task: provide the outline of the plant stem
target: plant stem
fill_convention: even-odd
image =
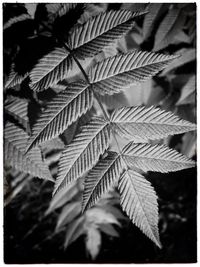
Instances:
[[[94,95],[98,103],[98,104],[100,107],[103,113],[106,120],[110,121],[109,115],[107,113],[103,106],[103,105],[99,99],[96,93],[93,91],[94,93]]]
[[[82,66],[78,59],[72,54],[72,56],[76,63],[83,75],[85,79],[88,84],[88,85],[93,86],[93,84],[91,84],[88,76]],[[105,119],[108,121],[110,121],[110,118],[108,114],[107,113],[107,112],[103,106],[103,105],[97,95],[94,91],[93,89],[93,91],[94,95],[101,109]],[[115,133],[113,129],[112,128],[113,127],[111,127],[113,135],[115,141],[118,149],[119,154],[122,154],[119,144],[115,135]],[[62,42],[62,44],[64,47],[66,51],[71,53],[72,52],[70,48],[65,44],[67,43]]]
[[[88,76],[82,66],[78,59],[72,54],[72,56],[77,65],[82,73],[85,79],[88,84],[88,85],[92,86],[92,84],[91,84]],[[103,106],[96,93],[94,91],[94,95],[104,115],[106,119],[106,120],[110,121],[109,116]],[[72,52],[68,46],[64,43],[63,44],[63,45],[67,52]]]

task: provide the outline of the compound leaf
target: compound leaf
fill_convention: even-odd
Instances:
[[[148,52],[144,52],[135,50],[135,51],[120,55],[108,58],[98,63],[93,67],[89,71],[89,76],[91,83],[95,84],[94,89],[97,93],[102,94],[110,94],[119,93],[123,89],[127,87],[131,84],[135,84],[139,82],[142,82],[153,76],[169,64],[173,60],[178,57],[177,55],[173,56],[155,53]]]
[[[126,170],[119,180],[119,184],[118,186],[120,194],[120,202],[123,209],[127,214],[134,224],[148,237],[159,247],[161,247],[158,230],[158,210],[157,197],[155,192],[153,188],[149,182],[140,174],[136,172],[131,170]]]
[[[152,107],[146,108],[143,106],[139,106],[137,107],[123,107],[114,111],[111,116],[111,120],[115,127],[116,132],[124,138],[130,139],[134,140],[134,137],[138,138],[145,141],[149,139],[151,140],[163,138],[169,135],[179,134],[184,132],[191,131],[196,129],[196,125],[187,121],[181,119],[175,115],[171,112],[167,112],[158,108]]]
[[[86,125],[82,127],[81,132],[75,136],[71,143],[67,145],[62,154],[58,166],[58,174],[55,185],[53,195],[68,184],[77,179],[90,169],[96,164],[98,160],[100,155],[104,153],[104,151],[108,148],[110,137],[110,131],[109,122],[101,118],[97,117],[93,117],[90,122]]]

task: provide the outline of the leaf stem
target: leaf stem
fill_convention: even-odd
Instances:
[[[85,79],[88,84],[88,85],[92,86],[92,84],[91,84],[88,76],[82,66],[78,59],[75,57],[76,56],[72,54],[72,56],[77,65],[82,73]],[[94,95],[104,115],[106,120],[110,121],[109,115],[107,113],[98,97],[96,93],[94,91]],[[72,52],[71,50],[64,42],[62,43],[67,52],[73,53]]]
[[[78,59],[77,59],[75,55],[72,54],[72,56],[76,63],[83,75],[85,79],[88,84],[88,85],[93,86],[93,84],[91,84],[88,76],[82,66]],[[94,95],[103,113],[105,119],[109,121],[110,121],[110,117],[105,109],[98,96],[94,91],[93,89],[93,91]],[[115,133],[112,127],[111,127],[114,139],[116,143],[118,150],[119,153],[122,154],[122,152],[120,148],[119,144],[115,135]],[[72,53],[71,49],[68,47],[66,43],[62,42],[62,44],[67,52],[68,52]]]
[[[110,121],[110,118],[103,106],[103,105],[95,92],[93,90],[94,94],[94,95],[98,103],[98,104],[100,107],[103,113],[106,120]]]

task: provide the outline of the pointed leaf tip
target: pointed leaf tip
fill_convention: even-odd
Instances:
[[[144,176],[137,172],[132,170],[126,170],[121,177],[119,181],[120,202],[123,209],[135,225],[150,239],[159,247],[161,248],[161,245],[159,237],[158,224],[159,217],[158,214],[158,209],[157,196],[154,190],[149,181],[146,180]]]

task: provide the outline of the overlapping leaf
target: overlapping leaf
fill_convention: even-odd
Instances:
[[[129,11],[121,10],[119,11],[112,11],[100,14],[91,19],[86,23],[75,28],[69,36],[67,43],[75,55],[84,58],[89,56],[93,56],[102,50],[104,46],[108,46],[114,42],[126,33],[133,25],[133,18],[138,16],[144,14],[144,12],[133,13]],[[63,48],[56,48],[51,52],[43,57],[33,69],[30,74],[31,83],[30,84],[31,88],[36,91],[42,91],[55,84],[59,81],[65,78],[69,70],[72,66],[72,58],[67,51]],[[101,24],[101,27],[98,26]]]
[[[89,238],[90,232],[94,230],[93,229],[98,232],[98,237],[101,237],[100,231],[99,231],[104,224],[105,228],[106,226],[110,226],[110,224],[114,224],[120,226],[120,224],[119,222],[112,213],[106,211],[105,208],[106,207],[94,207],[94,208],[87,210],[85,214],[85,222],[84,227],[86,235],[86,245],[87,243],[87,238]],[[95,235],[93,241],[91,236],[91,244],[87,247],[89,252],[94,259],[98,253],[98,249],[97,246],[100,246],[101,243],[99,239],[95,240]]]
[[[10,169],[9,175],[10,175],[14,178],[11,183],[5,183],[7,182],[8,172],[4,177],[4,206],[8,205],[23,189],[28,182],[33,178],[32,176],[26,173],[24,173],[20,171],[18,171],[13,168]]]
[[[60,48],[58,47],[40,59],[39,61],[32,70],[29,75],[31,80],[30,87],[35,91],[42,91],[62,80],[66,77],[69,70],[71,69],[72,65],[72,60],[70,55],[69,57],[69,52],[67,52],[64,48]]]
[[[111,224],[101,224],[99,228],[100,228],[101,232],[102,232],[109,236],[116,237],[120,237],[120,235]]]
[[[135,50],[132,52],[115,56],[104,60],[98,63],[90,69],[89,74],[90,81],[95,85],[94,88],[98,94],[110,94],[119,93],[123,89],[132,84],[144,81],[151,77],[157,73],[165,67],[173,60],[178,56],[173,56],[148,52],[144,52]]]
[[[143,28],[143,38],[146,39],[150,36],[155,25],[155,24],[157,21],[160,14],[161,8],[163,7],[163,3],[150,3],[148,9],[149,13],[145,15],[144,19]]]
[[[27,154],[25,156],[24,154],[28,137],[27,133],[21,129],[17,127],[12,123],[8,122],[6,125],[4,133],[5,145],[4,151],[5,155],[5,163],[23,172],[28,173],[34,176],[41,178],[52,180],[49,170],[44,161],[42,161],[41,151],[37,148],[34,149]]]
[[[5,105],[5,109],[6,113],[7,113],[12,116],[26,129],[27,129],[29,120],[28,117],[28,101],[26,101],[16,98],[10,99],[12,100],[8,100],[8,101]]]
[[[49,15],[60,16],[60,17],[64,15],[69,12],[70,9],[74,9],[77,5],[77,3],[62,3],[54,4],[56,3],[51,4],[53,3],[50,3],[46,4],[46,6],[47,10],[49,14]]]
[[[20,22],[28,20],[32,19],[31,18],[29,14],[21,14],[21,15],[14,17],[10,18],[5,24],[4,23],[3,30],[5,30],[17,23]]]
[[[195,167],[195,162],[185,156],[172,149],[171,149],[164,145],[137,144],[130,142],[123,150],[123,157],[130,168],[136,168],[140,169],[144,171],[153,171],[165,173],[170,172],[181,170],[188,168]]]
[[[184,65],[195,60],[196,58],[196,50],[193,48],[189,48],[185,49],[182,49],[178,51],[177,52],[178,55],[181,55],[177,60],[173,62],[166,68],[162,71],[161,76],[165,76],[168,73],[172,71],[176,70],[176,68],[182,67]]]
[[[60,192],[60,194],[56,194],[52,199],[48,208],[45,213],[45,215],[47,215],[59,208],[63,206],[64,206],[64,204],[70,201],[79,193],[78,188],[76,184],[77,183],[73,183],[71,184]]]
[[[119,155],[117,153],[113,152],[108,152],[108,156],[105,158],[99,161],[97,165],[90,171],[85,179],[85,186],[83,196],[82,209],[83,211],[89,208],[95,204],[104,194],[108,192],[111,187],[113,186],[120,176],[121,173],[123,169],[121,163],[121,159]]]
[[[186,133],[182,138],[182,142],[181,153],[191,158],[196,155],[197,148],[196,139],[196,134],[194,133]]]
[[[46,109],[42,112],[37,121],[33,127],[32,132],[27,150],[27,151],[31,148],[41,143],[51,139],[57,136],[61,133],[71,124],[79,118],[83,114],[92,106],[93,98],[93,93],[85,82],[81,81],[69,85],[65,90],[60,93],[47,105]]]
[[[154,50],[157,51],[167,46],[170,42],[171,37],[173,37],[173,32],[176,33],[176,29],[180,31],[180,27],[177,27],[178,25],[176,27],[176,22],[180,13],[178,9],[172,8],[174,9],[170,9],[167,14],[164,18],[159,27],[156,33],[155,38]],[[181,22],[182,24],[183,18],[183,14],[181,18],[178,22]]]
[[[146,141],[149,139],[153,140],[163,138],[169,135],[179,134],[185,132],[195,130],[196,128],[195,124],[189,122],[181,119],[177,116],[170,112],[167,112],[158,108],[153,107],[146,108],[143,106],[139,106],[137,107],[123,107],[117,110],[115,110],[111,116],[111,120],[114,125],[116,132],[124,138],[135,140],[133,139],[135,138]]]
[[[131,170],[126,170],[120,179],[118,187],[120,192],[121,205],[123,209],[127,214],[134,224],[141,229],[143,233],[153,241],[157,246],[162,247],[159,240],[158,225],[158,210],[157,197],[155,192],[150,183],[140,174],[136,172]]]
[[[28,73],[24,74],[25,75],[19,74],[16,72],[15,73],[14,67],[14,63],[11,67],[11,69],[9,75],[5,84],[5,88],[8,89],[13,87],[19,84],[21,84],[21,83],[28,75]]]
[[[181,91],[181,95],[177,103],[176,104],[176,105],[180,105],[194,103],[195,101],[195,96],[196,84],[196,80],[195,76],[192,76],[185,85],[182,89]]]
[[[85,230],[83,227],[84,219],[84,217],[82,216],[78,218],[74,220],[75,221],[71,224],[69,226],[67,229],[65,239],[64,247],[65,249],[81,235],[84,234]]]
[[[75,28],[71,35],[69,37],[67,42],[71,50],[75,50],[75,54],[80,58],[91,57],[100,52],[105,47],[110,45],[120,38],[126,33],[133,27],[134,21],[133,21],[136,17],[146,13],[147,12],[138,12],[132,13],[131,11],[123,10],[114,11],[104,12],[90,19],[85,23]]]
[[[75,201],[65,205],[65,206],[62,210],[62,211],[58,219],[56,227],[56,231],[57,231],[61,228],[67,224],[71,223],[79,214],[80,216],[81,210],[81,206],[79,201]]]
[[[86,247],[92,258],[94,260],[98,254],[100,250],[101,242],[101,236],[100,232],[96,226],[94,224],[86,229]]]
[[[85,215],[86,219],[86,224],[89,225],[94,224],[100,226],[98,225],[105,224],[115,224],[119,226],[120,226],[120,224],[116,217],[111,213],[107,211],[106,210],[103,206],[101,207],[94,207],[86,211]]]
[[[98,117],[94,117],[87,125],[83,126],[81,132],[75,136],[71,143],[67,145],[61,156],[60,161],[58,167],[58,174],[55,185],[54,190],[54,194],[66,185],[78,178],[94,166],[98,160],[100,155],[104,153],[107,148],[109,144],[110,136],[110,131],[109,122],[102,119]]]

